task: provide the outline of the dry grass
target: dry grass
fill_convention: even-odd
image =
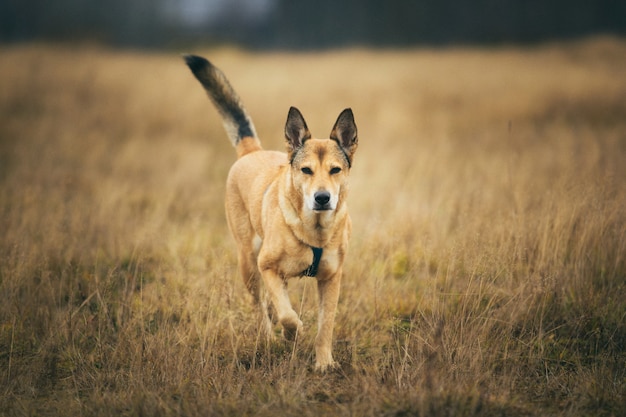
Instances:
[[[288,105],[299,106],[316,136],[325,136],[342,107],[353,106],[360,134],[349,199],[355,227],[339,308],[334,349],[342,369],[322,377],[311,370],[316,311],[314,281],[305,279],[289,284],[293,302],[301,309],[307,332],[297,347],[281,341],[263,347],[254,326],[254,313],[236,271],[234,245],[225,226],[222,185],[234,156],[216,113],[179,56],[39,45],[0,48],[0,415],[256,415],[463,416],[626,415],[626,77],[626,42],[598,38],[571,44],[488,50],[350,51],[303,55],[253,54],[226,49],[201,51],[225,70],[245,101],[268,148],[282,148],[282,130]]]

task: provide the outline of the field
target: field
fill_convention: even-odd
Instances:
[[[340,110],[352,106],[361,138],[351,175],[349,203],[354,225],[335,328],[334,354],[341,368],[321,376],[313,370],[317,307],[314,279],[291,280],[289,294],[306,327],[296,345],[278,339],[266,346],[257,332],[254,310],[237,273],[234,243],[226,227],[223,203],[225,177],[235,156],[215,110],[177,52],[116,51],[101,47],[35,44],[0,47],[0,415],[167,416],[320,416],[626,416],[626,41],[598,37],[574,42],[521,47],[424,49],[396,51],[349,50],[314,53],[255,53],[229,48],[189,51],[207,56],[223,69],[247,105],[266,149],[284,149],[283,130],[289,105],[300,107],[314,135],[326,138]]]

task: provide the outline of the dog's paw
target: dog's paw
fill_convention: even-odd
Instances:
[[[319,373],[324,373],[332,371],[339,368],[339,367],[338,363],[333,360],[334,359],[330,358],[330,361],[316,361],[315,367],[315,371]]]
[[[298,319],[293,319],[291,320],[283,320],[281,323],[283,327],[282,332],[283,337],[287,340],[291,341],[295,341],[298,334],[302,331],[303,323]]]

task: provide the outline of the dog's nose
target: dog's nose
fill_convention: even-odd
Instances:
[[[319,191],[314,194],[314,196],[315,202],[321,206],[327,205],[330,200],[331,196],[329,192],[327,191]]]

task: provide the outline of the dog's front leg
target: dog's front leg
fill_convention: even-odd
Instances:
[[[315,342],[316,358],[316,362],[315,369],[322,372],[336,365],[332,356],[332,341],[335,315],[339,297],[341,276],[341,271],[338,272],[328,280],[318,280],[319,307],[318,320],[318,331]]]
[[[262,275],[265,286],[270,295],[271,300],[277,314],[278,321],[283,327],[283,336],[288,340],[295,340],[297,333],[301,330],[303,325],[297,314],[293,309],[287,291],[287,284],[273,269],[267,269],[262,271]]]

